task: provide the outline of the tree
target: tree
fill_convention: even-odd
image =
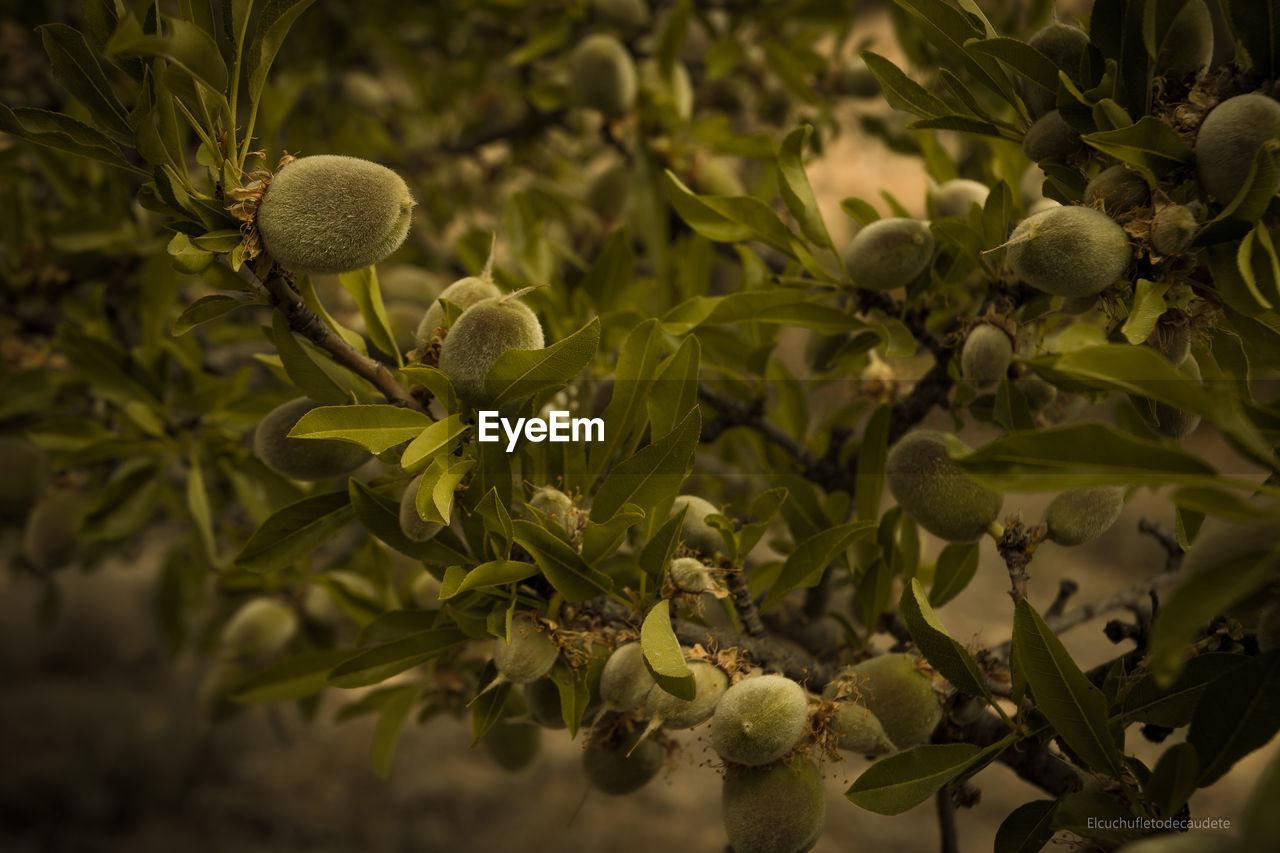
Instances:
[[[1280,351],[1276,2],[1098,0],[1086,20],[1045,25],[1045,3],[992,20],[973,1],[895,0],[893,22],[911,73],[870,49],[848,58],[862,3],[709,4],[448,2],[309,9],[309,0],[207,4],[85,3],[75,21],[39,27],[50,70],[70,99],[31,81],[23,106],[0,106],[6,176],[4,454],[17,471],[3,511],[23,526],[21,571],[55,589],[57,568],[98,558],[159,524],[182,528],[157,591],[169,642],[200,647],[220,661],[209,681],[220,714],[249,703],[294,702],[312,710],[321,691],[363,689],[346,713],[380,715],[373,766],[387,775],[401,726],[439,714],[471,715],[475,733],[510,767],[531,759],[542,726],[583,739],[586,776],[606,794],[633,791],[657,774],[672,731],[707,721],[725,767],[725,829],[736,851],[808,849],[820,836],[825,805],[814,764],[848,751],[884,755],[851,785],[850,805],[892,815],[936,797],[944,849],[956,849],[955,806],[970,779],[998,760],[1046,792],[1004,821],[999,850],[1039,850],[1058,830],[1110,850],[1189,817],[1187,799],[1276,734],[1280,560],[1276,400],[1265,397]],[[833,106],[876,88],[910,123],[867,119],[866,130],[919,157],[933,182],[927,223],[886,194],[891,218],[857,197],[840,205],[861,228],[847,249],[833,241],[805,168],[840,130]],[[1135,488],[1167,489],[1177,530],[1142,526],[1168,553],[1168,569],[1119,596],[1069,608],[1070,586],[1042,613],[1029,602],[1035,556],[1099,536]],[[971,650],[949,635],[938,613],[972,578],[980,548],[995,546],[1008,569],[1015,629],[1005,645]],[[1057,634],[1121,607],[1138,615],[1106,630],[1132,650],[1084,672]],[[1203,848],[1256,849],[1273,839],[1274,768],[1260,782],[1244,828]],[[1243,473],[1221,471],[1182,446],[1197,425],[1221,434]],[[1151,769],[1124,753],[1132,729],[1154,739],[1188,729]],[[806,330],[805,377],[789,371],[779,342],[783,329]],[[1019,518],[1017,493],[1061,491],[1040,523]],[[1001,433],[973,450],[951,434],[972,421]],[[938,410],[952,413],[955,431],[922,427]],[[947,543],[926,557],[920,529]],[[544,440],[562,415],[570,441]],[[876,656],[869,642],[883,634],[895,650]]]

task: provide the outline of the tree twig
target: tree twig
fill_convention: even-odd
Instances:
[[[744,571],[739,567],[733,567],[725,573],[725,579],[729,592],[739,616],[747,633],[752,636],[764,636],[766,632],[757,607],[747,583]]]
[[[940,836],[940,853],[958,853],[958,838],[956,818],[956,809],[951,790],[945,786],[935,794],[936,809]]]
[[[392,375],[381,363],[359,352],[328,327],[320,317],[308,308],[277,266],[272,264],[263,278],[246,263],[240,267],[239,275],[259,292],[265,294],[273,306],[282,313],[292,330],[332,355],[335,361],[373,384],[392,404],[421,411],[423,407]]]

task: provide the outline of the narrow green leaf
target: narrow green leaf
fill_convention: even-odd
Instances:
[[[974,744],[954,744],[920,745],[878,760],[860,775],[844,795],[857,806],[878,814],[896,816],[927,800],[945,785],[981,759],[983,750]]]
[[[38,28],[54,77],[62,87],[86,107],[99,129],[122,145],[133,145],[134,135],[128,123],[125,109],[113,90],[97,57],[82,34],[72,27],[59,23],[52,23]]]
[[[373,738],[371,753],[371,763],[375,774],[385,781],[389,778],[395,747],[405,722],[422,695],[424,684],[414,684],[394,689],[382,707]]]
[[[174,322],[171,332],[175,337],[183,335],[199,325],[221,317],[238,308],[252,303],[245,299],[223,294],[215,294],[202,297],[187,307]]]
[[[869,50],[864,50],[860,53],[868,67],[875,76],[889,105],[895,109],[906,111],[922,117],[930,118],[947,114],[952,110],[944,101],[932,94],[909,77],[891,61]]]
[[[643,656],[646,667],[661,689],[685,701],[692,701],[696,694],[696,680],[685,659],[684,652],[671,626],[669,601],[664,599],[656,603],[646,615],[641,627],[640,639]]]
[[[978,543],[949,543],[940,554],[935,567],[933,583],[929,595],[928,602],[935,608],[941,607],[953,599],[965,589],[976,573],[979,555]]]
[[[235,701],[248,704],[285,702],[303,698],[317,693],[326,687],[328,673],[338,664],[351,657],[351,652],[347,650],[323,650],[303,653],[271,666],[254,674],[238,685],[229,696]]]
[[[354,300],[363,318],[368,335],[374,346],[383,353],[395,357],[397,367],[403,365],[403,359],[395,340],[382,298],[375,267],[370,266],[356,270],[338,274],[339,282]]]
[[[443,587],[440,595],[441,601],[466,592],[500,586],[521,581],[538,574],[538,566],[532,563],[509,560],[498,560],[481,564],[466,572],[458,585],[449,590],[447,596]]]
[[[674,496],[687,476],[700,433],[701,423],[699,409],[694,409],[665,437],[645,447],[613,468],[602,483],[594,498],[591,514],[592,520],[602,522],[612,518],[625,504],[630,503],[640,506],[654,506]]]
[[[600,321],[597,316],[572,335],[547,347],[536,350],[507,350],[495,360],[485,378],[485,390],[496,406],[527,397],[544,390],[561,386],[581,372],[596,354],[600,335]]]
[[[1156,806],[1161,816],[1172,817],[1182,808],[1196,788],[1199,766],[1196,750],[1191,744],[1184,742],[1173,745],[1162,754],[1144,786],[1144,793],[1147,799]]]
[[[353,515],[348,492],[340,491],[311,496],[276,511],[255,531],[234,561],[237,566],[250,571],[265,572],[285,568],[310,554],[321,544],[340,532]]]
[[[764,609],[771,608],[797,587],[815,585],[828,565],[838,559],[848,547],[858,540],[873,535],[879,526],[873,521],[855,521],[838,525],[821,531],[799,543],[787,558],[777,579],[761,604]]]
[[[442,627],[423,631],[367,649],[333,668],[328,675],[329,684],[342,688],[356,688],[374,685],[466,642],[468,636],[456,627]]]
[[[589,564],[594,564],[614,553],[625,539],[627,531],[645,519],[645,512],[634,504],[624,504],[613,517],[603,522],[589,521],[583,531],[581,552],[584,560]]]
[[[701,345],[696,337],[690,336],[684,339],[678,349],[662,363],[647,404],[652,440],[656,441],[668,435],[697,404],[697,390]]]
[[[18,107],[14,110],[0,103],[0,132],[6,132],[34,143],[98,161],[115,167],[137,172],[141,171],[125,160],[118,147],[103,133],[70,116],[35,108]]]
[[[315,0],[269,0],[264,6],[255,29],[254,35],[245,54],[247,78],[249,82],[248,94],[251,103],[258,103],[261,98],[269,70],[289,30],[298,16],[312,4]]]
[[[1039,853],[1052,837],[1054,833],[1053,820],[1057,804],[1054,800],[1033,800],[1017,807],[1003,821],[997,831],[994,844],[994,853]]]
[[[583,601],[611,591],[613,587],[612,579],[588,565],[572,546],[541,526],[522,519],[513,520],[516,541],[529,552],[548,581],[569,602]]]
[[[312,357],[303,344],[302,339],[291,330],[283,312],[273,311],[272,338],[283,366],[290,379],[311,399],[321,404],[341,404],[351,401],[348,395],[339,385]]]
[[[779,189],[788,208],[800,226],[803,234],[813,243],[824,248],[833,248],[833,243],[824,221],[811,185],[804,168],[803,153],[812,130],[812,126],[806,125],[793,131],[784,139],[776,159],[780,177]]]
[[[1019,660],[1038,710],[1044,714],[1059,735],[1084,762],[1098,771],[1119,777],[1122,772],[1122,758],[1107,724],[1107,702],[1101,691],[1086,678],[1057,637],[1026,599],[1016,605],[1013,644],[1019,648]]]
[[[931,665],[958,689],[971,695],[992,699],[987,687],[981,670],[974,659],[964,647],[949,635],[934,612],[919,580],[913,577],[908,587],[904,590],[900,600],[900,609],[912,638]]]
[[[212,514],[204,481],[203,471],[198,452],[193,449],[188,456],[188,473],[186,487],[187,505],[193,519],[207,558],[215,566],[219,564],[219,560],[214,535]]]
[[[290,431],[289,436],[294,438],[339,440],[358,445],[375,454],[381,453],[395,446],[419,437],[424,431],[440,425],[425,414],[411,409],[387,404],[352,404],[336,406],[321,406],[305,413]]]
[[[884,468],[888,450],[888,436],[892,410],[892,405],[885,403],[877,407],[868,420],[858,452],[855,479],[855,502],[857,519],[864,521],[876,521],[879,517],[879,509],[884,486]]]
[[[1199,772],[1196,787],[1207,787],[1218,781],[1243,757],[1267,744],[1280,728],[1280,652],[1272,652],[1253,659],[1232,670],[1215,683],[1212,690],[1202,696],[1187,736],[1187,742],[1194,747],[1199,758]]]
[[[421,470],[441,454],[450,451],[456,443],[471,427],[462,423],[462,415],[453,414],[426,427],[405,447],[400,460],[401,467],[406,471],[413,473]]]
[[[419,515],[423,520],[447,526],[450,522],[454,505],[455,491],[462,480],[476,464],[476,460],[472,458],[457,459],[449,456],[437,456],[422,474],[415,500],[415,505]]]

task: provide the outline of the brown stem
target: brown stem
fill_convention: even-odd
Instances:
[[[936,807],[940,836],[940,853],[959,853],[956,817],[956,809],[951,790],[945,786],[935,794]]]
[[[1032,558],[1038,539],[1039,528],[1028,528],[1019,521],[1011,518],[997,544],[997,548],[1006,564],[1012,587],[1010,593],[1015,605],[1026,598],[1029,579],[1026,569]]]
[[[755,637],[764,636],[766,632],[755,601],[752,596],[746,580],[744,571],[738,567],[734,567],[725,573],[725,580],[731,597],[747,634]]]
[[[357,351],[340,336],[334,333],[317,314],[310,310],[276,264],[271,264],[263,278],[247,264],[242,264],[239,274],[258,291],[265,294],[273,306],[283,314],[291,329],[330,354],[335,361],[373,384],[394,405],[424,411],[422,406],[394,377],[381,363]],[[267,266],[269,260],[259,265],[259,270]]]

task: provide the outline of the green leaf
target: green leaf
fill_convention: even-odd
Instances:
[[[1169,280],[1158,283],[1145,279],[1138,279],[1135,297],[1128,317],[1121,330],[1128,342],[1136,346],[1144,342],[1155,329],[1158,319],[1167,310],[1164,296],[1170,286]]]
[[[1058,68],[1050,58],[1024,41],[1007,37],[996,37],[967,43],[964,48],[971,52],[976,52],[993,57],[1031,82],[1050,92],[1056,92],[1058,87]]]
[[[442,587],[439,598],[444,601],[466,592],[496,587],[525,580],[538,574],[538,566],[532,563],[509,560],[497,560],[481,564],[466,572],[459,583],[455,586],[447,589]]]
[[[699,439],[701,426],[700,411],[695,409],[690,411],[668,435],[638,451],[634,455],[618,464],[607,475],[596,494],[592,505],[591,519],[600,523],[613,518],[624,505],[630,503],[643,507],[657,505],[675,495],[689,472],[694,451]]]
[[[668,199],[679,216],[696,232],[709,239],[719,242],[735,242],[760,241],[796,260],[812,259],[770,206],[755,197],[702,196],[694,193],[668,169],[665,174],[665,186]]]
[[[1280,728],[1280,652],[1272,652],[1255,658],[1232,670],[1214,683],[1212,691],[1202,696],[1187,736],[1187,742],[1194,747],[1199,758],[1199,773],[1195,786],[1207,787],[1215,783],[1243,757],[1268,743]]]
[[[1131,126],[1115,130],[1099,131],[1082,135],[1081,139],[1094,148],[1140,170],[1152,181],[1171,169],[1190,162],[1193,157],[1192,149],[1167,122],[1154,116],[1144,115]]]
[[[1263,849],[1280,835],[1280,812],[1275,808],[1275,804],[1280,801],[1280,755],[1276,755],[1263,770],[1254,786],[1242,818],[1243,832],[1243,840],[1248,849]]]
[[[507,350],[495,360],[485,377],[485,389],[496,407],[511,401],[525,398],[547,389],[559,387],[578,375],[590,362],[596,353],[600,335],[600,321],[597,316],[572,335],[545,348],[534,350]]]
[[[1170,817],[1177,813],[1187,801],[1197,786],[1199,763],[1196,750],[1191,744],[1185,742],[1174,745],[1163,753],[1144,786],[1144,793],[1148,801],[1156,806],[1160,815]]]
[[[415,506],[419,515],[423,520],[447,526],[450,522],[457,487],[475,465],[477,460],[471,458],[457,459],[450,456],[437,456],[422,474],[415,500]]]
[[[1033,800],[1017,807],[1005,819],[997,830],[994,843],[994,853],[1039,853],[1052,837],[1054,833],[1053,820],[1057,804],[1054,800]]]
[[[598,309],[603,310],[613,305],[626,285],[633,281],[635,274],[635,253],[632,243],[632,235],[628,230],[620,228],[614,231],[582,279],[580,285],[591,297]]]
[[[983,758],[985,750],[971,744],[954,743],[920,745],[876,761],[856,779],[844,795],[854,804],[869,811],[884,815],[900,814],[927,800],[945,785]],[[995,744],[1002,749],[1008,745],[1008,740]]]
[[[248,94],[251,103],[257,104],[261,99],[268,72],[289,30],[298,16],[308,8],[315,0],[268,0],[262,9],[253,37],[245,54],[247,78],[249,82]]]
[[[660,583],[667,566],[670,562],[680,541],[683,520],[688,510],[683,507],[680,511],[664,522],[660,528],[652,535],[643,548],[638,560],[640,567],[655,584]]]
[[[1280,75],[1280,23],[1280,5],[1273,0],[1262,2],[1246,2],[1242,0],[1233,0],[1225,5],[1229,11],[1232,30],[1247,52],[1253,65],[1264,78],[1273,81]]]
[[[1088,765],[1098,771],[1119,777],[1122,772],[1121,754],[1107,726],[1107,702],[1101,691],[1086,678],[1057,637],[1026,599],[1016,605],[1013,644],[1019,649],[1018,658],[1038,710],[1047,718],[1063,741]]]
[[[406,446],[401,456],[400,465],[406,471],[412,473],[421,470],[441,454],[449,451],[456,443],[471,427],[462,423],[462,415],[453,414],[426,427]]]
[[[170,332],[176,337],[183,335],[200,324],[216,319],[238,308],[252,303],[247,299],[223,294],[213,294],[201,298],[187,307],[175,321]]]
[[[34,108],[20,107],[14,110],[0,103],[0,132],[8,133],[34,143],[98,161],[122,169],[144,173],[124,159],[119,149],[105,134],[68,115]]]
[[[437,368],[432,366],[420,364],[413,364],[401,368],[400,373],[406,379],[427,389],[441,404],[448,411],[457,411],[459,407],[459,400],[449,377]]]
[[[941,607],[953,599],[965,589],[976,573],[979,555],[979,543],[948,543],[939,555],[934,572],[934,577],[928,600],[933,607]]]
[[[1183,578],[1179,584],[1163,598],[1152,631],[1150,650],[1150,669],[1159,684],[1171,685],[1183,666],[1191,644],[1201,629],[1241,599],[1260,589],[1275,577],[1280,560],[1280,547],[1233,556],[1230,560],[1206,566],[1195,574]]]
[[[612,590],[613,582],[611,578],[588,565],[572,546],[541,526],[523,519],[513,520],[516,541],[529,552],[548,581],[567,601],[574,602],[584,601]]]
[[[217,97],[223,98],[228,86],[228,72],[217,45],[210,35],[193,22],[170,16],[163,16],[168,34],[145,34],[136,17],[130,12],[120,20],[106,47],[106,54],[130,56],[135,55],[163,57],[186,71],[192,78],[201,82]]]
[[[603,420],[608,425],[604,444],[592,444],[587,480],[592,483],[621,449],[633,448],[645,421],[646,402],[658,370],[663,344],[663,338],[656,319],[648,319],[637,325],[628,335],[622,346],[618,357],[611,397],[603,413]]]
[[[440,426],[426,414],[407,408],[386,404],[352,404],[336,406],[321,406],[305,413],[288,433],[289,437],[305,439],[326,439],[343,441],[361,446],[372,453],[377,454],[417,437],[430,428]]]
[[[329,684],[342,688],[365,687],[380,683],[391,677],[420,664],[466,642],[468,636],[456,627],[441,627],[418,632],[402,638],[377,645],[358,654],[333,668],[328,675]]]
[[[640,640],[645,665],[660,688],[672,695],[686,701],[692,701],[696,695],[696,680],[685,659],[684,652],[671,626],[669,601],[664,599],[657,602],[646,615],[641,627]]]
[[[399,501],[390,499],[355,479],[348,479],[348,491],[353,509],[360,523],[374,536],[402,553],[419,560],[427,560],[442,547],[439,541],[417,542],[404,535],[399,523]]]
[[[814,586],[820,578],[823,571],[857,540],[873,535],[878,527],[874,521],[855,521],[842,524],[820,531],[797,545],[787,558],[777,579],[762,603],[762,608],[767,609],[774,606],[793,590],[802,586]]]
[[[389,778],[395,747],[405,722],[422,695],[424,687],[421,683],[396,688],[390,692],[389,698],[383,703],[373,738],[371,754],[371,763],[375,774],[385,781]]]
[[[359,309],[370,339],[374,346],[383,353],[395,357],[397,367],[403,365],[403,359],[395,340],[382,298],[375,267],[371,266],[338,274],[339,282],[352,297]]]
[[[858,452],[855,479],[855,495],[856,517],[864,521],[876,521],[879,517],[879,509],[885,481],[884,468],[888,450],[888,436],[893,405],[885,403],[877,407],[868,420]]]
[[[213,528],[213,519],[198,451],[194,449],[188,454],[188,473],[186,485],[186,496],[187,504],[206,555],[211,564],[218,565],[219,562]]]
[[[63,88],[85,106],[98,128],[121,145],[133,145],[134,135],[128,123],[125,109],[113,90],[97,57],[81,33],[72,27],[59,23],[52,23],[38,28],[54,77]]]
[[[812,130],[812,126],[806,125],[791,132],[784,140],[777,156],[777,165],[781,179],[779,189],[788,208],[800,226],[803,234],[813,243],[824,248],[833,248],[833,243],[824,221],[811,185],[804,168],[803,153]]]
[[[865,328],[864,322],[834,305],[818,301],[810,294],[798,288],[775,288],[737,292],[724,296],[695,296],[669,309],[662,319],[662,329],[672,335],[683,335],[701,326],[739,325],[747,323],[775,324],[811,328],[828,335]]]
[[[1169,483],[1204,485],[1218,482],[1216,470],[1199,457],[1156,441],[1138,438],[1111,426],[1098,423],[1085,423],[1028,432],[1016,432],[997,439],[968,454],[956,457],[957,463],[977,480],[1006,492],[1036,492],[1096,485],[1161,485]]]
[[[965,648],[948,634],[931,607],[923,587],[918,579],[912,578],[909,586],[904,590],[900,600],[900,609],[912,638],[931,665],[958,689],[971,695],[985,697],[990,701],[991,695],[986,685],[982,672],[973,658]]]
[[[628,530],[645,519],[645,512],[634,504],[624,504],[613,517],[604,522],[589,521],[583,531],[581,552],[584,560],[591,565],[597,563],[602,559],[614,553],[622,543]]]
[[[261,572],[275,571],[289,566],[312,553],[318,546],[340,532],[353,515],[348,492],[340,491],[311,496],[289,505],[273,513],[252,535],[235,560],[236,566],[250,571]]]
[[[696,336],[689,336],[684,339],[678,349],[662,363],[647,402],[651,439],[656,441],[668,435],[697,404],[697,392],[701,346]]]
[[[290,328],[282,311],[273,311],[272,338],[283,366],[290,379],[312,400],[324,404],[341,404],[350,402],[350,398],[346,391],[321,367],[304,346],[303,339],[295,334]],[[318,355],[314,358],[327,357]]]
[[[1136,721],[1153,723],[1170,728],[1178,728],[1189,724],[1201,697],[1212,683],[1247,660],[1246,656],[1224,653],[1207,653],[1192,658],[1172,685],[1161,685],[1150,672],[1134,685],[1123,698],[1120,710],[1112,719],[1126,724]]]
[[[865,50],[860,53],[869,69],[875,76],[889,105],[895,109],[902,110],[927,118],[944,115],[951,112],[950,106],[910,78],[891,61],[869,50]]]
[[[241,683],[231,692],[230,697],[234,701],[248,704],[285,702],[303,698],[319,692],[328,685],[327,677],[330,670],[351,656],[351,652],[346,650],[324,650],[303,653],[271,666],[254,674]]]

